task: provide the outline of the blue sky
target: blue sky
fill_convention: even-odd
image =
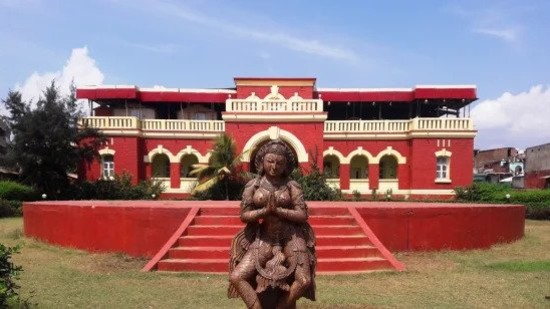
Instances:
[[[19,89],[28,98],[36,98],[40,90],[54,78],[65,88],[73,79],[77,85],[94,84],[133,84],[143,87],[161,86],[186,88],[207,87],[232,87],[234,76],[317,77],[317,87],[412,87],[425,84],[477,85],[479,99],[471,108],[477,129],[476,146],[483,149],[504,146],[524,147],[550,142],[550,1],[541,0],[507,1],[316,1],[221,1],[198,0],[180,1],[114,0],[82,1],[0,0],[0,96],[4,97],[9,89]]]

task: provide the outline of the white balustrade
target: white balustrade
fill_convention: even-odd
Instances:
[[[139,129],[139,123],[138,118],[134,117],[88,117],[80,119],[80,125],[98,129],[106,130],[113,129]]]
[[[442,130],[473,130],[473,122],[471,118],[416,118],[412,120],[413,124],[413,130],[441,131]]]
[[[142,129],[145,131],[190,131],[213,132],[221,132],[225,130],[225,121],[203,120],[177,120],[155,119],[145,119],[141,121],[142,123]]]
[[[417,130],[422,131],[463,131],[474,130],[472,119],[468,118],[415,118],[411,120],[374,120],[340,121],[326,121],[324,127],[325,133],[404,133]]]
[[[469,131],[474,130],[472,118],[415,118],[411,120],[365,120],[343,121],[324,121],[324,132],[329,134],[348,133],[407,133],[415,131]],[[80,120],[80,125],[103,130],[109,130],[140,129],[144,131],[187,132],[225,132],[225,122],[218,120],[192,120],[146,119],[140,120],[135,117],[87,117]],[[314,100],[309,103],[305,101],[295,104],[291,101],[270,101],[267,105],[265,100],[261,105],[248,104],[243,101],[236,101],[232,103],[250,111],[271,112],[293,112],[310,111],[315,108]]]
[[[353,133],[386,132],[390,133],[395,132],[405,132],[410,130],[410,120],[375,120],[371,121],[363,120],[359,120],[357,121],[325,121],[325,133]]]
[[[226,112],[274,112],[293,113],[316,112],[323,112],[323,101],[318,99],[306,100],[248,100],[228,99],[226,102]]]
[[[80,120],[80,125],[103,130],[111,130],[115,129],[119,130],[128,129],[141,129],[144,131],[184,131],[217,132],[221,132],[225,131],[225,121],[197,120],[178,120],[156,119],[146,119],[140,120],[135,117],[86,117],[81,119]]]

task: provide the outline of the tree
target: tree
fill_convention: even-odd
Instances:
[[[236,145],[232,137],[225,133],[215,138],[209,164],[197,164],[193,166],[194,168],[189,174],[196,175],[199,183],[193,190],[193,195],[197,196],[205,193],[207,198],[217,199],[220,194],[227,200],[238,197],[240,193],[239,185],[242,187],[247,178],[246,173],[240,170],[240,166],[243,153],[237,155],[236,149]],[[210,190],[210,195],[206,193]]]
[[[53,81],[44,91],[33,110],[29,102],[23,101],[20,93],[16,91],[9,91],[7,98],[1,101],[11,115],[6,119],[12,133],[12,138],[8,146],[7,153],[1,157],[3,164],[16,167],[20,174],[20,180],[52,198],[63,198],[70,188],[67,173],[75,172],[78,164],[82,161],[92,161],[103,139],[99,131],[87,127],[79,128],[78,122],[82,114],[77,104],[74,87],[71,87],[71,94],[67,96],[61,96],[55,82]]]
[[[319,201],[328,200],[341,200],[341,191],[331,188],[326,182],[326,175],[320,169],[317,163],[318,162],[319,152],[317,147],[312,151],[309,154],[312,159],[309,172],[305,175],[299,167],[293,170],[291,177],[299,183],[302,188],[305,200]]]

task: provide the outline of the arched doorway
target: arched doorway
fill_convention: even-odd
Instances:
[[[193,177],[188,174],[193,170],[193,165],[198,164],[198,158],[193,154],[189,154],[182,156],[182,157],[180,161],[180,177],[185,178],[191,178]]]
[[[158,154],[153,157],[152,166],[152,176],[156,178],[169,178],[170,176],[170,162],[168,157],[166,154],[160,153],[162,154]]]
[[[335,155],[326,155],[323,159],[323,172],[326,178],[339,178],[340,162],[339,158]]]
[[[257,169],[255,165],[255,161],[257,154],[258,150],[264,145],[270,141],[272,141],[270,139],[266,139],[255,146],[250,154],[250,161],[249,170],[250,172],[255,174],[257,173]],[[294,148],[287,142],[283,140],[282,140],[291,150],[295,158],[297,158],[297,154]],[[296,164],[297,164],[294,168],[298,167],[298,163],[296,160]]]

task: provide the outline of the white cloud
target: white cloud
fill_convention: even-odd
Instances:
[[[490,36],[494,38],[502,40],[510,44],[516,43],[520,40],[523,28],[523,24],[521,21],[521,13],[527,9],[523,6],[509,7],[490,6],[486,7],[480,1],[480,7],[475,8],[449,7],[448,10],[452,13],[465,19],[470,25],[471,31],[484,35]]]
[[[527,91],[518,94],[504,93],[498,99],[482,101],[472,108],[471,114],[478,130],[479,130],[476,142],[480,148],[489,148],[505,146],[513,146],[521,148],[546,143],[550,141],[550,86],[537,85]]]
[[[229,34],[243,38],[277,45],[278,46],[303,53],[325,57],[350,61],[355,61],[359,58],[352,50],[338,47],[331,44],[324,43],[314,39],[307,39],[296,36],[292,34],[276,30],[263,29],[261,25],[256,25],[252,27],[222,20],[207,16],[201,13],[193,11],[181,5],[167,1],[155,1],[151,2],[150,9],[159,11],[165,14],[173,15],[179,19],[209,27]]]
[[[69,58],[64,66],[60,71],[46,72],[42,73],[34,72],[25,81],[22,85],[18,84],[14,88],[21,93],[24,100],[29,101],[36,102],[46,87],[50,85],[54,79],[62,95],[65,95],[69,93],[70,86],[73,81],[76,86],[91,85],[98,85],[103,83],[104,75],[98,67],[94,59],[90,57],[87,47],[73,49]]]
[[[493,36],[506,41],[510,43],[514,43],[518,39],[519,29],[517,28],[500,28],[502,29],[494,28],[480,28],[473,30],[478,33],[479,33]]]

